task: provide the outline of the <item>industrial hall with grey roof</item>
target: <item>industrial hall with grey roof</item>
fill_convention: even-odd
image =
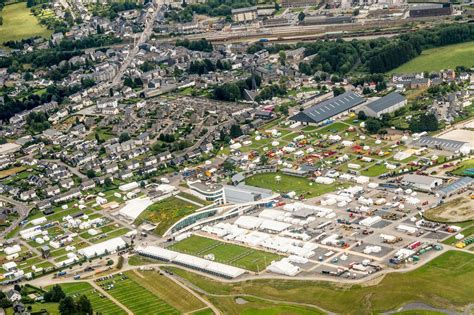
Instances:
[[[353,92],[346,92],[333,98],[319,103],[298,113],[290,118],[291,121],[301,122],[303,124],[317,124],[349,110],[363,103],[365,99]]]

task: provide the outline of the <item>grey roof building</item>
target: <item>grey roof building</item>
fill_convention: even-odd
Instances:
[[[471,150],[469,143],[461,141],[451,140],[426,136],[412,142],[412,145],[422,147],[426,147],[449,151],[453,152],[458,151]]]
[[[365,114],[371,117],[375,117],[379,118],[383,114],[387,114],[393,112],[407,104],[406,98],[397,92],[393,92],[385,96],[367,104],[361,110],[365,112]]]
[[[429,176],[420,175],[414,174],[408,174],[403,177],[402,182],[403,184],[411,186],[416,189],[424,191],[431,191],[437,187],[441,186],[443,182],[443,180],[442,179]]]
[[[306,109],[291,117],[290,120],[294,121],[298,121],[304,124],[317,124],[349,110],[361,104],[365,101],[362,97],[351,91],[350,92],[346,92],[333,98],[319,103],[307,109]]]
[[[271,190],[247,185],[243,184],[240,184],[236,186],[225,185],[224,190],[225,202],[237,204],[257,201],[266,198],[270,197],[274,194]]]
[[[448,197],[458,192],[463,189],[468,187],[474,184],[474,178],[468,177],[463,177],[459,179],[458,179],[452,183],[445,186],[441,188],[437,191],[440,196],[444,197]]]

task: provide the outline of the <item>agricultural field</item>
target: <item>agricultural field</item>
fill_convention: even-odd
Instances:
[[[97,281],[98,284],[112,296],[129,309],[136,315],[161,314],[179,314],[178,310],[174,308],[159,297],[145,288],[145,287],[134,280],[130,279],[127,274],[115,275],[112,279],[101,281]]]
[[[24,167],[15,167],[11,168],[0,171],[0,179],[3,179],[9,176],[14,175],[23,171],[27,168]]]
[[[238,245],[228,243],[204,237],[194,235],[169,247],[169,249],[196,256],[203,257],[210,254],[214,254],[216,262],[224,263],[248,270],[257,272],[264,269],[274,260],[278,260],[282,258],[281,256],[273,253],[258,250]]]
[[[86,295],[91,302],[93,308],[95,312],[106,314],[112,313],[115,314],[127,314],[124,310],[114,303],[109,299],[105,297],[101,297],[100,293],[97,292],[89,283],[83,282],[78,282],[74,283],[69,283],[61,284],[63,291],[69,296],[78,297],[81,295]]]
[[[137,225],[141,224],[143,221],[147,221],[158,224],[158,226],[154,232],[161,235],[170,227],[180,219],[192,213],[199,208],[197,205],[189,203],[185,201],[175,197],[171,197],[155,203],[150,206],[144,211],[140,215],[136,220],[135,223]]]
[[[245,183],[248,185],[269,189],[275,192],[284,193],[295,191],[297,195],[302,195],[306,198],[316,197],[336,190],[344,185],[336,182],[330,185],[319,184],[312,182],[306,178],[287,175],[280,173],[260,173],[262,174],[257,174],[250,177],[246,178]],[[275,176],[280,176],[280,181],[276,180]]]
[[[377,284],[364,286],[354,285],[333,284],[327,282],[288,280],[266,279],[229,283],[218,282],[206,277],[175,267],[165,267],[169,270],[211,294],[218,294],[223,296],[231,296],[249,294],[257,298],[262,298],[299,303],[303,303],[320,307],[330,312],[345,314],[360,314],[381,313],[396,309],[408,303],[415,301],[429,304],[436,308],[451,309],[462,312],[468,304],[472,303],[472,292],[474,292],[474,284],[471,280],[474,276],[474,255],[465,252],[449,251],[415,270],[404,273],[392,273],[387,275]],[[219,305],[225,314],[227,304]]]
[[[27,7],[25,2],[18,2],[12,4],[6,5],[0,13],[0,16],[3,17],[3,25],[0,26],[0,43],[12,40],[19,40],[32,37],[39,36],[47,38],[52,34],[52,31],[47,29],[39,24],[38,20],[33,15]]]
[[[474,41],[464,43],[451,45],[424,50],[421,55],[393,70],[389,73],[410,73],[428,71],[438,71],[444,69],[454,69],[458,66],[463,66],[470,67],[474,66],[474,60],[472,57],[474,54]]]

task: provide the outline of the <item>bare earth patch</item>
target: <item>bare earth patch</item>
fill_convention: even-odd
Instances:
[[[474,200],[467,197],[458,197],[441,205],[441,206],[425,211],[424,216],[428,219],[435,221],[446,222],[461,222],[470,220],[474,220],[474,211],[471,209],[474,209]]]

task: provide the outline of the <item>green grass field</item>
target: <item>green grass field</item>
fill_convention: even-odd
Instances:
[[[116,275],[112,280],[97,282],[100,285],[105,286],[113,284],[114,287],[106,291],[133,312],[135,315],[162,314],[180,314],[177,310],[156,295],[146,289],[143,285],[127,276]]]
[[[231,265],[253,271],[261,271],[274,260],[280,260],[282,257],[276,254],[233,244],[226,243],[216,240],[194,235],[171,246],[170,249],[196,256],[203,257],[209,254],[213,254],[215,257],[215,261]]]
[[[20,2],[6,5],[0,13],[3,18],[3,24],[0,28],[0,43],[12,40],[19,40],[36,36],[39,36],[47,38],[52,34],[52,31],[47,29],[39,24],[38,20],[31,13],[25,2]]]
[[[209,300],[217,307],[222,310],[223,314],[260,315],[279,315],[283,314],[294,315],[315,315],[324,314],[317,309],[309,307],[293,305],[272,303],[251,297],[244,296],[246,297],[238,297],[242,302],[245,301],[245,303],[238,304],[235,297],[209,297]]]
[[[430,49],[423,51],[421,55],[393,70],[389,73],[409,73],[427,71],[438,71],[442,69],[453,69],[457,66],[463,66],[470,67],[474,66],[474,41]]]
[[[323,194],[334,191],[339,187],[344,186],[341,184],[336,182],[330,185],[318,184],[311,181],[305,178],[287,175],[280,173],[260,173],[262,174],[257,174],[250,177],[246,178],[245,183],[249,185],[273,190],[274,192],[283,193],[294,191],[299,195],[304,195],[305,198],[310,198],[322,195]],[[278,175],[282,178],[278,183],[275,178]]]
[[[391,171],[389,170],[388,170],[384,164],[377,165],[373,164],[375,165],[369,167],[368,169],[361,171],[361,175],[365,176],[374,177],[381,175],[385,173],[389,173]]]
[[[465,172],[469,169],[474,169],[474,159],[470,159],[460,163],[458,167],[453,171],[453,174],[461,176],[469,176],[474,177],[474,174],[469,174],[471,173]]]
[[[78,298],[81,295],[85,295],[90,301],[95,312],[99,312],[105,314],[127,314],[124,310],[114,303],[109,299],[105,297],[102,298],[99,293],[95,291],[95,290],[89,283],[85,282],[76,282],[70,283],[61,284],[61,286],[66,295],[76,297]]]
[[[332,312],[344,314],[376,314],[395,309],[412,302],[422,302],[438,308],[451,309],[462,311],[468,304],[472,303],[472,292],[474,292],[474,254],[456,251],[448,251],[425,265],[406,273],[392,273],[385,276],[378,284],[365,286],[336,284],[327,282],[267,279],[256,280],[233,283],[223,283],[174,267],[167,268],[210,294],[230,295],[239,294],[249,294],[257,297],[315,305]]]
[[[474,225],[471,226],[467,228],[466,228],[460,232],[460,233],[464,235],[465,239],[466,238],[474,234]],[[456,240],[455,236],[452,236],[442,242],[445,244],[449,244],[448,245],[454,244],[458,242],[458,240]]]
[[[189,313],[206,307],[206,305],[188,291],[181,287],[173,281],[166,277],[161,275],[157,272],[151,271],[135,272],[131,271],[125,273],[130,279],[138,283],[145,288],[162,299],[182,313]]]
[[[200,207],[175,197],[171,197],[155,203],[150,206],[144,211],[140,215],[136,220],[135,223],[137,225],[141,224],[143,221],[147,221],[158,224],[158,226],[155,230],[155,233],[162,235],[170,227],[180,219],[187,215],[192,213]]]

